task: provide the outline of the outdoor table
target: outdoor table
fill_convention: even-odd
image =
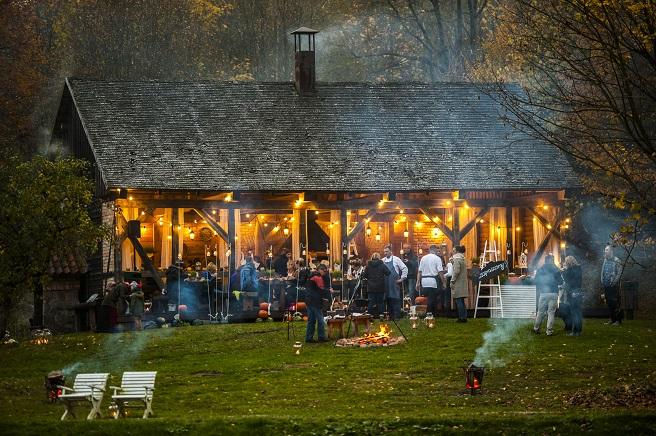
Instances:
[[[354,336],[360,336],[359,327],[364,325],[366,331],[368,331],[370,327],[371,315],[366,315],[351,315],[350,319],[353,325]]]
[[[344,331],[343,327],[346,320],[346,318],[333,318],[327,320],[328,328],[328,336],[332,338],[334,332],[336,331],[340,332],[338,338],[344,338]]]

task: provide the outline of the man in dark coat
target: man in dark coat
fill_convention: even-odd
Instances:
[[[306,294],[305,298],[308,314],[308,318],[305,337],[305,343],[318,342],[314,340],[315,323],[318,331],[318,341],[323,342],[327,341],[325,327],[325,323],[322,312],[323,301],[330,297],[322,278],[317,272],[313,272],[306,284]]]
[[[390,270],[385,265],[381,259],[380,254],[376,252],[372,256],[371,260],[367,264],[361,277],[367,280],[368,312],[376,318],[384,310],[385,294],[387,287],[387,278],[390,274]]]
[[[284,247],[280,252],[279,256],[274,260],[273,264],[273,268],[276,274],[285,278],[288,274],[288,266],[287,268],[288,259],[287,254],[288,250]]]

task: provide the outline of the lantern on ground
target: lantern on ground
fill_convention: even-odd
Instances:
[[[416,329],[418,324],[418,319],[416,315],[414,315],[410,317],[410,320],[412,329]]]
[[[296,341],[293,346],[294,354],[296,355],[300,355],[301,350],[302,346],[301,342],[297,341]]]
[[[425,321],[428,328],[433,328],[435,320],[433,315],[430,311],[426,314]]]

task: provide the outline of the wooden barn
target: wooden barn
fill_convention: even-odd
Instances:
[[[295,257],[326,255],[332,265],[342,264],[353,254],[366,258],[390,242],[397,252],[406,242],[420,253],[431,244],[465,244],[469,261],[479,255],[486,241],[496,244],[499,257],[518,267],[518,253],[528,249],[529,260],[537,260],[545,251],[558,255],[566,241],[568,219],[561,208],[569,190],[579,187],[573,168],[563,154],[547,143],[524,135],[505,122],[499,105],[474,83],[324,83],[315,81],[315,31],[303,27],[295,32],[295,81],[278,83],[197,81],[125,81],[67,78],[52,138],[52,146],[90,161],[98,199],[97,219],[116,228],[116,239],[105,243],[100,256],[89,261],[89,293],[101,291],[103,278],[141,271],[162,288],[162,271],[180,258],[188,265],[211,261],[234,270],[248,250],[263,257],[287,246]]]

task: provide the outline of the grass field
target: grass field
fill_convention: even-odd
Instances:
[[[3,434],[317,434],[415,434],[460,432],[481,433],[569,434],[583,431],[601,434],[656,434],[656,340],[653,321],[628,321],[621,327],[606,326],[601,320],[586,320],[583,337],[533,335],[528,324],[512,324],[479,319],[458,325],[451,320],[439,320],[436,328],[411,330],[406,321],[400,324],[408,338],[407,344],[374,349],[344,349],[329,344],[305,344],[300,355],[294,355],[285,323],[275,322],[233,325],[210,325],[164,329],[122,334],[77,334],[54,336],[46,346],[25,342],[14,348],[0,347],[1,376],[0,381],[0,428]],[[50,370],[68,367],[72,372],[66,383],[71,386],[75,372],[111,372],[110,385],[118,385],[123,370],[158,370],[154,404],[155,418],[142,422],[135,411],[128,419],[115,421],[105,418],[86,423],[82,418],[89,409],[79,410],[78,419],[60,423],[63,405],[47,403],[42,379]],[[464,395],[463,361],[473,359],[486,331],[503,331],[505,341],[486,356],[495,362],[485,375],[483,395]],[[301,338],[305,326],[295,323],[295,337]],[[106,412],[110,402],[107,395],[102,408]]]

